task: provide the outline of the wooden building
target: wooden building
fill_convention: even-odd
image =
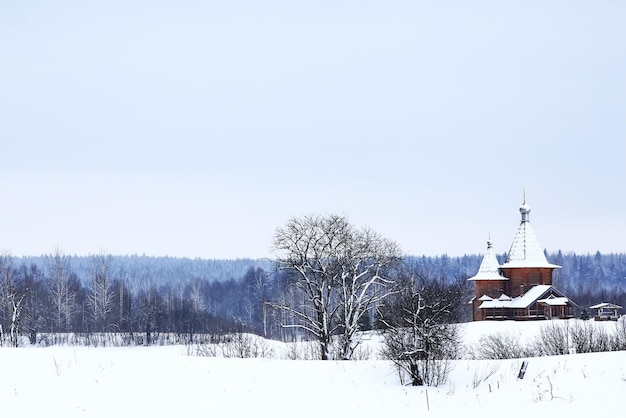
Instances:
[[[499,319],[530,320],[560,318],[573,318],[577,305],[557,289],[552,286],[553,272],[561,267],[548,262],[530,223],[530,207],[525,203],[520,207],[521,219],[520,224],[504,263],[500,265],[493,250],[491,241],[487,241],[487,248],[477,274],[468,279],[476,284],[476,295],[471,301],[473,320]]]
[[[611,303],[605,302],[596,305],[590,306],[590,309],[596,310],[596,315],[594,316],[594,320],[611,320],[615,321],[619,319],[621,315],[617,311],[622,309],[622,306]]]

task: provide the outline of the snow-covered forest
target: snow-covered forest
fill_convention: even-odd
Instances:
[[[72,256],[57,252],[37,257],[13,257],[6,254],[0,258],[3,294],[13,293],[15,303],[20,302],[20,331],[36,340],[37,334],[57,332],[106,332],[175,333],[181,334],[212,333],[217,334],[240,330],[277,339],[290,339],[294,336],[279,325],[285,314],[271,308],[267,302],[277,299],[284,290],[284,277],[274,272],[274,262],[270,260],[239,259],[235,260],[212,260],[165,257],[97,255],[89,256]],[[626,254],[564,254],[560,252],[547,254],[548,260],[563,267],[556,271],[555,286],[562,290],[582,308],[601,302],[611,302],[626,306]],[[477,272],[482,255],[444,256],[437,257],[415,256],[405,257],[404,262],[413,273],[425,279],[459,287],[459,307],[473,296],[473,287],[464,280]],[[3,297],[0,313],[0,324],[8,335],[14,310],[10,298]],[[373,314],[361,323],[361,329],[370,329],[373,325]],[[462,310],[458,316],[459,320],[469,320]]]

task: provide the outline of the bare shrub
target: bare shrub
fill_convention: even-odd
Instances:
[[[579,353],[588,353],[592,351],[594,328],[593,323],[589,321],[585,321],[583,322],[574,324],[570,328],[570,332],[572,348],[574,352]]]
[[[275,354],[275,350],[267,340],[263,338],[257,336],[253,336],[252,346],[252,350],[251,352],[253,357],[266,358],[273,358]]]
[[[413,271],[409,270],[400,274],[396,281],[397,286],[394,294],[384,306],[379,307],[377,314],[378,320],[384,330],[381,354],[383,358],[393,362],[401,377],[405,374],[409,376],[412,385],[417,386],[426,385],[435,386],[443,384],[446,380],[452,364],[451,360],[459,358],[460,342],[460,331],[454,320],[453,307],[458,303],[457,294],[446,287],[443,281],[430,279],[420,276],[416,277]]]
[[[578,321],[569,326],[570,341],[572,346],[572,350],[577,353],[585,353],[611,351],[614,345],[614,339],[602,328],[595,326],[595,323],[591,321]]]
[[[618,351],[619,350],[626,350],[626,316],[621,316],[616,323],[616,328],[615,333],[613,337],[613,341],[612,345],[614,350]]]
[[[284,352],[283,351],[283,356],[282,358],[286,360],[298,360],[302,359],[301,356],[302,351],[301,351],[296,343],[291,343],[289,344],[288,344]]]
[[[302,342],[298,342],[288,343],[284,352],[282,358],[288,360],[311,360],[320,358],[319,346],[317,345],[315,341],[304,341]]]
[[[196,344],[194,350],[190,349],[191,345],[187,345],[187,353],[190,355],[194,355],[202,357],[217,357],[218,351],[218,345],[216,344],[205,341],[200,343]]]
[[[198,356],[209,357],[242,358],[270,358],[274,356],[274,349],[267,340],[254,335],[241,333],[227,335],[215,340],[214,342],[208,341],[203,341],[195,345],[195,351],[187,347],[187,352]]]
[[[594,335],[592,347],[592,352],[599,352],[614,351],[614,340],[612,336],[607,333],[604,329],[597,329]]]
[[[408,378],[413,386],[427,385],[432,386],[438,386],[446,382],[452,365],[451,360],[457,358],[459,340],[458,327],[448,324],[443,324],[436,327],[430,327],[428,337],[416,334],[414,329],[408,328],[397,328],[385,332],[384,345],[381,353],[383,358],[391,360],[396,367],[402,383]]]
[[[569,328],[569,321],[551,321],[540,327],[540,332],[534,343],[534,349],[537,355],[549,356],[554,355],[562,355],[570,353]]]
[[[363,360],[368,360],[372,358],[372,350],[370,347],[366,347],[361,345],[354,351],[352,356],[351,359],[354,360],[358,361]]]
[[[520,343],[519,338],[509,333],[498,333],[481,337],[476,347],[469,351],[469,358],[478,360],[485,359],[513,359],[533,356],[534,352],[531,348],[524,346]]]
[[[224,342],[219,345],[221,349],[223,357],[230,358],[252,358],[252,347],[253,343],[249,335],[241,333],[237,333],[228,336]]]

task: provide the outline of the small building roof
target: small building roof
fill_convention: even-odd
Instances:
[[[546,258],[538,239],[530,223],[530,207],[525,202],[520,208],[521,218],[521,222],[515,236],[509,251],[505,263],[500,267],[505,268],[544,267],[553,268],[561,268],[560,266],[549,263]]]
[[[492,247],[492,243],[489,239],[487,242],[487,249],[484,255],[479,268],[478,273],[474,276],[468,279],[469,281],[488,280],[509,280],[500,274],[500,266]]]
[[[604,302],[606,303],[602,303],[592,306],[588,307],[591,309],[600,309],[604,308],[611,309],[622,309],[622,306],[616,305],[617,304],[608,303]]]

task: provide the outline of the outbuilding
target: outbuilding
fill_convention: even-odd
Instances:
[[[612,303],[605,302],[590,307],[588,308],[596,310],[596,314],[594,317],[595,320],[615,320],[619,319],[620,315],[617,311],[622,309],[622,306],[617,305]]]

